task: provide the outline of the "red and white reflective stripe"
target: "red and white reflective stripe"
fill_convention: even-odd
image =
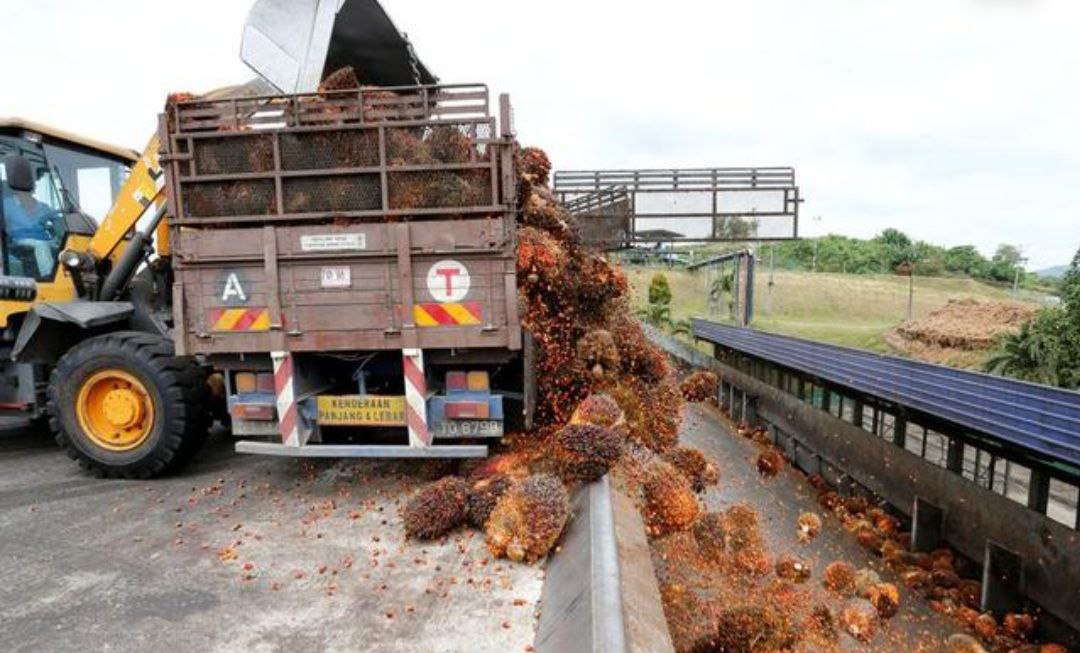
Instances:
[[[271,352],[274,369],[274,382],[279,429],[283,443],[288,446],[298,447],[301,445],[297,403],[295,399],[294,382],[294,367],[292,354],[286,352]]]
[[[410,446],[419,448],[431,446],[432,440],[428,428],[426,408],[427,391],[424,370],[422,349],[403,349],[403,358],[405,383],[406,415]]]

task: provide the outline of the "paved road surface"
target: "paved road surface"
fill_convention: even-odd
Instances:
[[[481,534],[462,531],[441,544],[403,544],[397,510],[401,499],[418,481],[437,476],[439,471],[416,464],[346,461],[314,463],[235,455],[225,434],[218,434],[194,465],[179,476],[148,482],[96,480],[85,475],[47,439],[5,422],[0,430],[0,651],[418,651],[523,651],[532,643],[543,574],[540,569],[490,560]]]

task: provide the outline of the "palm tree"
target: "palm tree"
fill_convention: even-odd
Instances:
[[[1039,328],[1038,323],[1043,320],[1038,319],[1024,324],[1018,332],[1004,337],[999,351],[985,362],[983,371],[1046,384],[1059,385],[1058,363],[1059,359],[1058,341],[1052,332]]]

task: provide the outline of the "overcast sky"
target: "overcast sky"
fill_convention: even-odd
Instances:
[[[1034,269],[1067,262],[1080,244],[1080,218],[1074,205],[1080,173],[1080,34],[1080,3],[1075,0],[665,0],[661,2],[454,0],[383,0],[399,27],[408,32],[424,62],[445,82],[483,82],[512,95],[520,140],[547,148],[557,168],[794,165],[805,196],[803,234],[837,233],[868,237],[892,225],[918,238],[950,245],[972,243],[988,254],[1002,241],[1023,245]],[[151,135],[168,91],[201,91],[245,80],[252,75],[238,59],[241,26],[251,0],[93,0],[4,0],[4,19],[0,24],[0,114],[27,117],[139,149]]]

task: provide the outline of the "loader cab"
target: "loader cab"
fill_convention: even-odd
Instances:
[[[2,255],[0,263],[6,276],[28,278],[40,281],[51,280],[55,273],[58,255],[67,235],[66,205],[56,178],[41,153],[15,139],[0,136],[0,222],[2,237]]]
[[[112,205],[137,156],[134,152],[22,119],[0,119],[0,192],[3,196],[0,214],[2,240],[0,244],[0,264],[3,276],[29,278],[39,282],[47,282],[56,278],[58,254],[65,248],[70,236],[90,238]]]

